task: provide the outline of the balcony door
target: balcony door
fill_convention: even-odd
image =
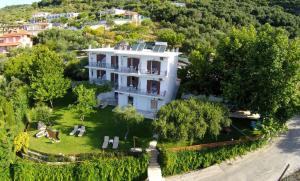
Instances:
[[[97,78],[102,80],[106,79],[105,78],[106,71],[102,70],[97,70]]]
[[[112,73],[111,74],[111,82],[115,84],[118,84],[118,74]]]
[[[151,94],[160,94],[160,83],[159,81],[151,80],[147,80],[147,92]]]
[[[111,59],[111,66],[114,68],[118,68],[118,56],[112,56]]]
[[[147,64],[147,72],[151,74],[155,74],[160,75],[161,63],[162,62],[156,61],[148,61]]]
[[[132,76],[128,76],[127,79],[127,86],[130,87],[138,88],[139,78],[137,77]]]
[[[97,59],[96,57],[97,63],[97,64],[104,63],[104,58],[107,56],[103,54],[97,54]]]
[[[137,58],[128,58],[127,61],[128,68],[136,70],[138,70],[140,60]]]

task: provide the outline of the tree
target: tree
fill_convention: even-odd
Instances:
[[[141,123],[144,119],[142,115],[136,111],[135,107],[131,106],[133,105],[129,105],[123,108],[119,107],[116,107],[115,112],[116,117],[119,122],[126,125],[127,131],[125,135],[125,139],[126,139],[129,132],[129,128],[134,125],[137,124]]]
[[[10,164],[14,162],[15,156],[15,152],[13,152],[13,140],[16,135],[20,130],[19,129],[20,122],[18,122],[15,118],[14,113],[13,104],[4,97],[0,95],[0,173],[1,171],[0,178],[2,180],[9,180],[10,166]]]
[[[300,79],[300,41],[298,38],[290,40],[286,31],[273,28],[269,25],[266,25],[258,30],[251,26],[249,28],[235,29],[221,42],[218,48],[219,60],[222,61],[222,69],[224,73],[222,84],[223,93],[226,98],[237,105],[239,108],[248,109],[252,111],[260,113],[265,118],[272,117],[278,120],[286,121],[289,118],[299,109],[300,101],[299,81]]]
[[[46,104],[40,103],[33,108],[29,112],[29,116],[30,121],[34,122],[38,122],[41,121],[48,125],[52,125],[52,121],[51,119],[52,113],[52,109],[45,105]]]
[[[49,101],[52,108],[53,108],[53,100],[57,98],[62,97],[66,94],[67,90],[70,86],[70,80],[64,78],[62,74],[43,74],[45,75],[40,75],[36,77],[32,77],[32,80],[31,87],[33,91],[33,96],[36,100],[44,102]]]
[[[221,105],[204,101],[193,99],[187,100],[176,100],[164,106],[159,110],[158,115],[158,119],[153,122],[154,130],[162,139],[178,141],[180,140],[193,142],[196,139],[201,139],[207,134],[214,136],[218,136],[223,126],[228,126],[231,124],[231,120],[229,118],[229,113],[228,109]]]
[[[173,47],[180,47],[183,42],[185,38],[184,34],[180,33],[177,33],[171,29],[161,29],[163,30],[159,30],[157,34],[158,35],[158,39],[161,41],[169,42],[168,43],[169,45]]]
[[[70,86],[70,81],[64,78],[64,65],[62,60],[54,51],[50,51],[47,47],[39,46],[34,48],[33,53],[33,63],[29,71],[31,75],[30,78],[30,86],[32,90],[32,94],[34,99],[40,101],[49,101],[52,108],[53,106],[53,100],[57,98],[62,97],[66,94],[67,90]]]
[[[95,90],[93,89],[89,89],[85,87],[81,84],[73,89],[73,93],[77,96],[77,100],[75,104],[70,107],[79,115],[81,121],[84,121],[84,118],[88,115],[95,112],[94,108],[96,105],[97,104],[95,94]]]

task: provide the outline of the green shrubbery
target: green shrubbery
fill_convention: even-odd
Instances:
[[[246,154],[247,152],[255,150],[263,146],[267,142],[264,140],[256,140],[258,141],[249,142],[241,144],[210,149],[196,150],[187,150],[183,151],[173,152],[163,149],[161,150],[161,154],[159,155],[159,159],[160,165],[162,169],[163,176],[178,174],[194,170],[208,167],[216,163],[221,163],[222,161]]]
[[[100,158],[90,161],[86,161],[79,163],[75,163],[64,165],[49,165],[41,163],[36,163],[28,161],[21,160],[12,165],[13,180],[21,180],[25,181],[38,180],[48,181],[77,180],[81,180],[92,181],[101,179],[102,180],[141,180],[146,178],[146,173],[149,160],[149,156],[147,154],[143,154],[143,155],[137,158],[130,156],[123,157],[105,158]]]

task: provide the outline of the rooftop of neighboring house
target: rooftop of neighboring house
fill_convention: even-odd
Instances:
[[[32,36],[32,35],[31,33],[24,30],[10,30],[9,32],[5,33],[4,34],[0,36],[0,38],[15,37],[23,36],[25,35]]]
[[[140,41],[132,45],[130,45],[126,42],[123,41],[119,43],[114,47],[96,48],[94,49],[90,48],[84,51],[93,52],[109,52],[121,54],[126,55],[140,55],[157,56],[162,57],[177,56],[181,54],[178,50],[179,49],[171,49],[173,50],[168,49],[167,50],[168,46],[167,42],[146,42]]]
[[[17,46],[22,43],[18,42],[13,42],[11,43],[0,43],[0,47],[14,46]]]

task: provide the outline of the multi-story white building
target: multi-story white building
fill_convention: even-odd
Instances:
[[[177,66],[179,51],[166,51],[167,43],[163,42],[149,43],[145,43],[141,42],[136,44],[131,47],[125,43],[121,43],[113,48],[104,48],[88,49],[87,51],[89,55],[89,65],[86,67],[89,68],[89,76],[90,82],[100,83],[112,82],[115,86],[113,97],[117,100],[117,104],[122,107],[131,104],[146,117],[153,118],[159,108],[174,99],[178,88],[177,73]]]

